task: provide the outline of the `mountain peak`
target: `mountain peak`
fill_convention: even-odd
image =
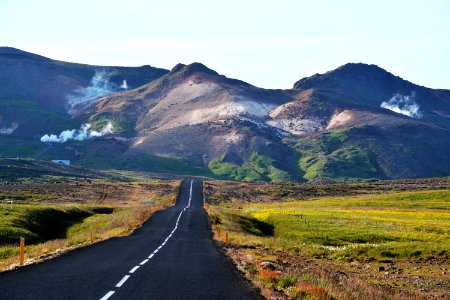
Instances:
[[[310,77],[303,78],[294,84],[294,89],[302,89],[314,87],[326,87],[330,88],[339,86],[340,87],[347,85],[351,81],[352,85],[357,84],[364,86],[365,85],[371,85],[389,82],[398,84],[400,81],[410,83],[397,76],[394,75],[382,68],[374,64],[356,63],[348,63],[335,69],[322,74],[316,74]]]
[[[179,63],[171,70],[171,73],[180,73],[184,75],[184,76],[188,76],[193,74],[196,73],[203,73],[211,75],[219,75],[217,72],[211,69],[200,63],[196,62],[193,63],[188,65],[187,65]]]
[[[386,70],[374,64],[356,63],[347,63],[337,68],[326,73],[324,74],[329,74],[350,75],[358,75],[368,73],[372,73],[379,72],[388,73]]]

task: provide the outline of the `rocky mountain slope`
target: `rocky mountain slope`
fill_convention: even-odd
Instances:
[[[272,90],[259,88],[238,80],[225,77],[199,63],[187,65],[178,64],[169,72],[142,66],[148,72],[140,76],[140,70],[125,69],[132,75],[110,75],[109,82],[116,87],[108,93],[85,101],[71,101],[71,96],[60,92],[60,98],[45,103],[42,93],[52,94],[52,88],[59,90],[59,85],[43,86],[39,93],[34,94],[36,101],[49,108],[64,111],[64,120],[72,124],[43,127],[38,130],[39,134],[53,133],[55,142],[30,150],[32,154],[45,150],[42,159],[67,158],[81,165],[97,168],[114,168],[211,176],[239,180],[286,181],[380,179],[450,175],[450,156],[446,154],[450,144],[450,91],[430,89],[412,84],[374,65],[348,64],[324,74],[318,74],[299,80],[290,90]],[[25,84],[15,77],[5,75],[4,66],[0,64],[0,86],[7,79],[18,86]],[[85,122],[93,127],[56,136],[62,130],[76,127]],[[73,86],[65,88],[86,98],[89,92],[82,92]],[[14,147],[0,145],[0,155]],[[131,89],[120,89],[125,77]],[[90,67],[91,87],[95,76],[94,67]],[[8,108],[9,103],[2,94],[0,102]],[[89,89],[89,76],[85,76],[84,87]],[[0,136],[13,137],[14,132]]]
[[[17,135],[29,136],[36,128],[50,130],[59,127],[79,109],[102,96],[136,87],[153,80],[165,74],[166,70],[145,66],[133,68],[84,65],[52,60],[48,58],[7,47],[0,47],[0,96],[2,109],[0,113],[0,125],[3,135],[8,133],[7,127]]]
[[[0,47],[0,154],[6,156],[33,156],[45,146],[39,140],[43,133],[50,132],[58,132],[62,130],[81,126],[72,117],[78,110],[104,96],[137,87],[155,79],[167,73],[167,70],[147,66],[137,67],[115,67],[86,65],[56,61],[45,57],[8,47]]]

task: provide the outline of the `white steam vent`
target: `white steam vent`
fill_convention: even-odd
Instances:
[[[421,112],[419,111],[420,107],[415,100],[415,94],[413,93],[408,96],[406,95],[396,94],[390,99],[381,103],[381,108],[389,109],[389,110],[414,118],[421,118],[422,116]]]
[[[68,96],[68,102],[70,106],[73,106],[80,103],[84,102],[88,102],[91,100],[108,95],[114,92],[113,86],[109,79],[110,79],[110,75],[105,71],[97,71],[91,80],[91,84],[84,88],[80,87],[75,90],[73,95]]]
[[[4,127],[0,128],[0,134],[7,135],[9,135],[13,133],[19,126],[19,124],[15,122],[14,122],[8,127]]]
[[[128,87],[127,80],[123,80],[122,85],[120,87],[121,89],[128,90]]]
[[[119,86],[110,81],[112,73],[105,70],[99,70],[101,71],[96,71],[94,75],[91,80],[90,85],[86,87],[80,87],[74,90],[72,94],[67,96],[69,107],[69,113],[73,114],[77,112],[77,110],[81,109],[87,106],[96,100],[111,94],[120,90],[126,90],[129,88],[126,80],[124,79],[121,86]]]
[[[87,123],[82,125],[80,129],[75,129],[62,131],[59,135],[51,134],[47,134],[41,137],[39,141],[46,143],[64,143],[70,140],[82,141],[86,139],[90,139],[96,137],[100,137],[104,135],[113,133],[113,124],[109,121],[100,131],[93,130],[91,124]]]

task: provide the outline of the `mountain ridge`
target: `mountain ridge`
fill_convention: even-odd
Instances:
[[[450,161],[444,150],[450,147],[450,91],[428,89],[404,80],[375,65],[349,63],[331,71],[298,80],[289,90],[259,88],[240,80],[228,78],[200,63],[178,64],[170,70],[160,71],[158,76],[133,88],[118,90],[89,100],[64,119],[74,125],[88,122],[99,130],[109,122],[114,129],[114,134],[85,141],[54,145],[45,158],[69,157],[77,164],[89,167],[167,171],[249,181],[360,180],[450,175]],[[13,148],[0,144],[0,154],[13,152]],[[138,69],[130,69],[129,78],[140,77]],[[47,133],[48,126],[45,132],[35,127],[34,132]],[[7,100],[0,95],[0,103]]]

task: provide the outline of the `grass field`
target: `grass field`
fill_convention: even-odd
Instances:
[[[0,263],[0,271],[16,266],[18,262],[18,245],[20,237],[24,237],[26,245],[26,263],[30,263],[47,257],[51,257],[63,251],[110,238],[129,234],[150,216],[154,211],[173,205],[177,194],[178,181],[171,182],[124,182],[64,183],[44,184],[38,183],[0,186]]]
[[[254,272],[253,279],[262,281],[265,286],[269,285],[273,290],[293,294],[292,290],[296,283],[306,283],[303,277],[309,273],[315,278],[315,284],[327,297],[318,296],[310,299],[329,299],[333,295],[339,299],[353,298],[360,299],[354,292],[342,292],[335,281],[321,271],[328,269],[352,274],[353,282],[348,282],[349,287],[358,281],[358,288],[366,290],[369,295],[367,299],[398,299],[415,297],[427,299],[433,298],[442,293],[449,297],[450,286],[441,283],[449,281],[448,273],[450,253],[450,190],[427,190],[411,192],[390,192],[385,194],[329,197],[317,197],[299,201],[256,203],[217,201],[213,191],[208,195],[220,205],[209,206],[211,218],[218,223],[216,229],[229,232],[229,237],[236,250],[234,254],[235,258],[246,266],[253,265]],[[292,267],[289,272],[274,273],[271,282],[261,274],[262,267],[257,267],[261,262],[268,261],[282,266],[284,261],[294,260],[294,264],[302,265],[299,261],[312,260],[309,266],[300,269]],[[387,292],[371,291],[371,285],[386,288]],[[293,283],[280,288],[280,280],[289,280]]]
[[[383,195],[369,195],[343,198],[339,197],[331,198],[323,198],[305,201],[263,204],[250,204],[244,205],[238,210],[228,209],[227,214],[242,214],[270,224],[274,226],[274,238],[256,240],[257,243],[275,244],[285,250],[316,256],[348,260],[384,260],[388,258],[406,258],[425,259],[439,256],[447,258],[450,256],[450,190],[444,191],[426,191],[410,193],[399,193]]]

